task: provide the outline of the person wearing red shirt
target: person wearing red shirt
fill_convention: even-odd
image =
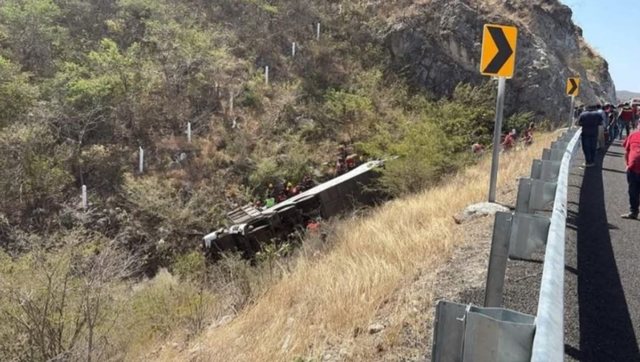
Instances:
[[[637,219],[640,205],[640,132],[636,131],[627,137],[623,145],[625,152],[625,159],[627,167],[628,192],[629,194],[630,212],[621,216],[626,219]]]
[[[516,145],[516,140],[515,138],[516,134],[514,129],[512,132],[507,133],[502,143],[502,147],[503,152],[507,152],[514,148]]]
[[[626,130],[628,136],[630,135],[631,127],[634,120],[635,115],[633,110],[628,103],[625,103],[619,114],[620,122],[621,123],[620,128],[619,139],[621,140],[623,139],[622,134],[623,130]]]

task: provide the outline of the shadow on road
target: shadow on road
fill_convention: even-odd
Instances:
[[[577,250],[579,315],[580,331],[580,351],[574,350],[567,352],[583,361],[640,361],[640,354],[616,263],[609,230],[611,226],[607,219],[602,170],[596,167],[585,170],[580,196],[580,207],[578,215],[569,215],[568,226],[577,228]]]

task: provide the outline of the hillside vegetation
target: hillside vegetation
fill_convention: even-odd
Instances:
[[[432,273],[445,264],[454,249],[462,243],[467,225],[458,225],[452,216],[470,204],[484,201],[487,192],[490,158],[485,158],[477,165],[450,177],[441,185],[412,196],[390,202],[364,218],[354,217],[340,224],[332,237],[334,245],[320,258],[313,254],[300,256],[294,268],[284,273],[283,278],[231,321],[210,327],[188,348],[165,348],[160,355],[163,360],[183,360],[190,358],[201,361],[308,361],[341,360],[352,361],[397,360],[422,361],[426,353],[426,326],[419,323],[423,318],[412,311],[416,303],[427,303],[426,310],[433,311],[433,295],[431,290],[418,290],[419,299],[411,307],[394,304],[392,296],[421,274]],[[500,196],[517,186],[516,177],[528,176],[531,163],[558,136],[554,133],[541,135],[533,147],[503,156],[498,188]],[[382,320],[385,330],[380,338],[371,338],[369,326]],[[387,312],[380,315],[381,308]]]
[[[108,240],[138,256],[143,271],[151,275],[160,267],[170,267],[178,257],[199,247],[198,239],[223,222],[224,211],[262,196],[268,183],[299,180],[305,173],[314,174],[318,182],[330,176],[338,143],[351,144],[366,157],[401,156],[397,162],[390,164],[382,185],[394,194],[419,191],[437,181],[439,177],[469,163],[468,149],[473,142],[489,143],[493,120],[494,86],[490,81],[478,87],[460,84],[448,99],[437,100],[408,86],[406,81],[389,70],[390,56],[377,32],[383,30],[374,8],[358,2],[340,5],[328,2],[270,1],[230,1],[204,2],[180,0],[59,1],[45,0],[4,0],[0,2],[0,153],[0,243],[11,255],[63,246],[68,235],[91,235]],[[504,127],[522,129],[532,116],[526,113],[511,118]],[[89,209],[81,209],[80,191],[82,184],[88,188]],[[140,146],[145,152],[144,173],[139,174],[137,164]],[[185,133],[190,121],[194,134],[190,144]],[[267,85],[263,67],[270,66],[270,81]],[[296,41],[298,51],[293,58],[289,47]],[[316,39],[316,23],[321,23],[320,40]]]
[[[336,268],[359,279],[336,288],[362,290],[363,295],[333,293],[314,296],[328,302],[335,296],[359,309],[358,298],[374,304],[417,265],[414,261],[400,262],[405,252],[432,255],[446,249],[451,235],[445,227],[437,244],[423,245],[412,239],[397,253],[389,249],[391,238],[381,245],[389,268],[352,270],[361,264],[344,258],[372,245],[345,244],[346,226],[326,225],[332,243],[309,238],[299,250],[268,245],[252,263],[230,254],[214,265],[206,265],[199,249],[201,237],[224,223],[225,211],[261,197],[269,183],[297,181],[309,173],[319,182],[331,176],[338,144],[350,144],[365,158],[400,156],[383,171],[379,188],[398,198],[426,190],[476,162],[468,150],[474,142],[491,143],[496,85],[491,80],[456,83],[444,93],[415,82],[400,66],[388,43],[389,17],[404,2],[269,0],[0,0],[0,337],[0,360],[23,361],[148,359],[149,347],[173,338],[191,341],[214,322],[263,302],[283,286],[281,279],[299,268]],[[504,128],[522,130],[539,113],[535,108],[510,111]],[[365,232],[380,231],[363,218],[354,223],[368,226],[357,234],[362,242],[371,238]],[[444,222],[426,208],[418,225]],[[299,343],[283,356],[313,352]],[[88,189],[88,209],[82,208],[81,186]],[[138,171],[139,149],[145,150],[144,171]],[[296,341],[314,345],[315,333]],[[368,297],[368,290],[380,282],[385,286]],[[193,130],[192,142],[186,136],[188,122]],[[355,309],[355,321],[368,317]],[[328,252],[334,248],[342,254],[335,259]],[[452,67],[447,74],[456,80],[458,72]],[[389,207],[402,209],[401,202]]]

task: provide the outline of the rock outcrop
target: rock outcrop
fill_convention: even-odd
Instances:
[[[483,25],[488,23],[514,25],[519,28],[516,74],[507,84],[506,113],[531,111],[541,118],[563,123],[568,118],[570,102],[565,93],[566,79],[571,76],[580,76],[583,81],[578,102],[588,104],[599,102],[612,102],[616,101],[615,86],[609,74],[607,62],[592,50],[582,37],[582,30],[573,23],[571,9],[556,0],[432,0],[428,1],[413,1],[405,15],[390,20],[386,43],[392,55],[395,69],[409,77],[413,82],[437,96],[445,96],[451,93],[460,82],[479,84],[488,78],[479,74],[479,65]]]

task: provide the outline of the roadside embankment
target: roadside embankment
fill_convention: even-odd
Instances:
[[[442,185],[413,196],[389,202],[365,217],[347,219],[339,225],[335,237],[335,245],[322,257],[302,258],[288,274],[228,323],[209,328],[189,346],[178,348],[164,347],[158,352],[160,360],[259,361],[335,360],[423,360],[430,346],[434,302],[439,297],[453,298],[467,290],[481,286],[484,282],[493,218],[488,217],[461,224],[455,222],[453,216],[469,204],[484,201],[487,193],[490,157],[486,157],[477,165],[446,179]],[[533,146],[501,156],[498,200],[508,205],[514,203],[518,177],[529,175],[531,163],[557,135],[553,134],[539,134]]]

